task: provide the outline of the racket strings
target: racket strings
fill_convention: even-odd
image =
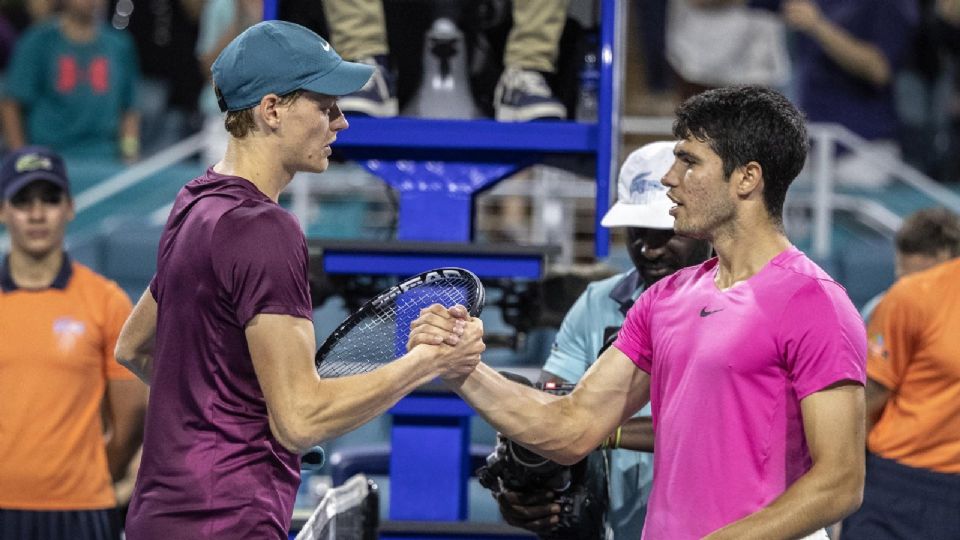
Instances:
[[[342,336],[328,351],[318,369],[319,374],[323,377],[336,377],[368,372],[377,368],[403,354],[409,335],[411,322],[419,316],[422,309],[436,303],[449,307],[459,304],[468,307],[476,305],[478,294],[472,281],[460,278],[449,278],[404,291],[391,302],[380,305],[369,312],[367,316]]]

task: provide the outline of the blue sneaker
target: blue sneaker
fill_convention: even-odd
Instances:
[[[565,106],[554,97],[542,74],[536,71],[512,67],[508,67],[503,72],[496,87],[494,97],[494,105],[496,121],[511,122],[547,119],[566,119],[567,113]]]
[[[338,102],[340,109],[347,114],[358,114],[376,117],[394,117],[398,115],[398,102],[396,96],[395,79],[392,73],[386,68],[385,59],[381,60],[373,57],[369,57],[356,61],[374,66],[375,70],[369,81],[357,92],[340,98]]]

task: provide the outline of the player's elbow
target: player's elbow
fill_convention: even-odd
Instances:
[[[114,351],[114,355],[118,363],[130,369],[134,362],[137,356],[136,353],[136,349],[130,346],[122,338],[117,341]]]
[[[582,460],[589,452],[582,452],[572,449],[569,451],[565,451],[555,454],[552,459],[558,463],[565,466],[571,466],[576,464]]]
[[[841,489],[842,493],[840,499],[842,517],[846,517],[859,509],[863,501],[864,485],[864,472],[862,468],[850,472],[847,476]]]
[[[271,432],[275,439],[288,451],[300,454],[305,452],[314,446],[313,438],[309,436],[307,429],[294,420],[282,420],[275,417],[271,417],[270,426]]]
[[[596,449],[597,445],[593,444],[584,437],[577,437],[571,441],[547,452],[547,457],[556,462],[566,466],[572,466],[584,459],[590,453]]]
[[[827,499],[832,509],[834,521],[839,521],[858,510],[863,500],[864,479],[865,473],[862,463],[858,466],[845,467],[833,479],[831,489],[826,490],[828,494]]]

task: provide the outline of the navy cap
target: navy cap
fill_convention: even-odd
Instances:
[[[19,191],[32,182],[39,180],[45,180],[61,188],[69,195],[70,191],[69,182],[64,161],[58,154],[47,148],[38,146],[27,146],[10,153],[0,167],[0,190],[3,200],[9,200]]]
[[[300,89],[334,96],[350,94],[362,88],[373,74],[374,66],[344,61],[328,42],[312,31],[300,25],[284,21],[271,20],[261,22],[247,29],[228,44],[213,63],[211,71],[221,111],[238,111],[254,106],[267,94],[284,95]]]

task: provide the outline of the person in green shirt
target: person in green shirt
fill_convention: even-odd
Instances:
[[[17,43],[6,77],[6,92],[0,108],[5,145],[12,151],[28,144],[48,146],[69,159],[74,157],[134,160],[139,156],[139,116],[135,109],[135,90],[139,75],[134,43],[129,35],[106,25],[98,18],[104,0],[64,0],[62,14],[31,26]]]

